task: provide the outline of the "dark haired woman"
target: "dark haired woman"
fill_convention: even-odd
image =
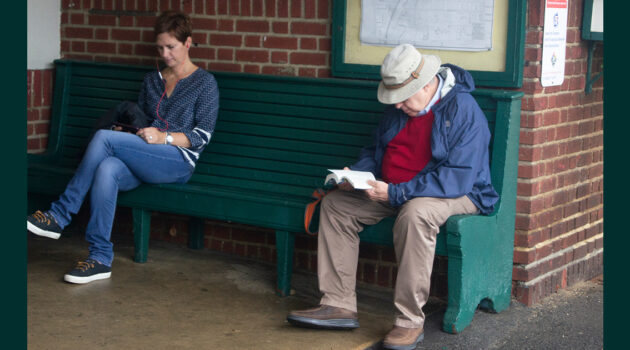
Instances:
[[[110,277],[113,258],[113,245],[110,241],[118,191],[128,191],[144,183],[185,183],[191,177],[200,154],[211,139],[217,119],[219,93],[215,79],[211,74],[192,63],[189,56],[192,31],[189,17],[181,12],[163,12],[158,18],[154,28],[157,50],[166,67],[149,73],[145,77],[138,98],[138,107],[154,120],[150,126],[139,130],[136,134],[110,130],[99,130],[92,139],[75,174],[58,200],[52,203],[49,212],[38,211],[27,218],[27,229],[37,235],[57,239],[71,220],[71,213],[76,215],[89,189],[91,209],[90,217],[86,230],[86,239],[89,244],[89,254],[86,260],[78,263],[75,268],[64,276],[64,280],[71,283],[85,283]]]

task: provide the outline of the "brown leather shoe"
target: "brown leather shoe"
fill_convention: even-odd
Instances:
[[[360,326],[359,325],[356,313],[346,309],[325,305],[320,305],[320,306],[312,309],[291,311],[287,317],[287,321],[294,325],[303,327],[329,329],[338,329],[347,330],[357,328]]]
[[[392,330],[386,335],[383,341],[383,349],[404,350],[411,350],[415,349],[418,344],[422,341],[424,337],[423,328],[407,328],[396,326],[394,326]]]

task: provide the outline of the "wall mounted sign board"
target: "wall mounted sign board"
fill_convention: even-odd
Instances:
[[[568,12],[568,0],[546,0],[545,8],[541,72],[541,85],[545,87],[561,85],[564,81],[565,61]]]
[[[360,19],[360,45],[387,46],[393,47],[405,43],[410,44],[417,48],[456,51],[490,51],[492,47],[492,39],[494,0],[453,0],[403,1],[361,0]]]
[[[604,4],[603,5],[604,0],[584,0],[584,10],[582,28],[582,38],[585,40],[594,40],[603,41],[604,29],[604,18],[603,14]]]
[[[433,0],[392,2],[384,0],[334,0],[333,5],[332,57],[332,76],[337,77],[380,80],[380,66],[384,57],[399,40],[410,41],[415,40],[414,46],[424,53],[438,55],[444,63],[451,63],[468,70],[472,75],[477,86],[518,88],[522,86],[525,32],[526,0]],[[418,19],[429,14],[434,20]],[[445,23],[451,23],[452,28],[447,30]],[[398,3],[398,7],[391,4]]]

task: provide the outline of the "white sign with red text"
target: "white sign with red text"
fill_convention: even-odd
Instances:
[[[543,38],[541,84],[543,87],[561,85],[564,80],[567,27],[568,7],[568,0],[546,0]]]

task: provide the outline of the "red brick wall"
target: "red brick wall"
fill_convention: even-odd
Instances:
[[[595,85],[592,93],[585,96],[584,85],[586,80],[588,44],[580,39],[583,0],[570,1],[565,76],[562,86],[544,88],[540,86],[544,0],[529,0],[528,7],[522,114],[513,279],[513,295],[521,302],[530,305],[559,289],[595,276],[603,270],[603,129],[603,87],[601,78]],[[194,62],[210,70],[301,76],[326,77],[330,75],[330,44],[331,0],[236,0],[224,1],[210,0],[166,1],[62,0],[61,53],[66,58],[139,64],[153,64],[156,56],[153,44],[152,24],[157,12],[168,8],[181,9],[191,14],[194,28],[194,41],[200,45],[190,51]],[[253,227],[208,221],[205,242],[207,248],[275,263],[275,237],[272,231]],[[48,72],[29,72],[29,151],[37,151],[45,148],[50,102]],[[358,274],[358,281],[393,288],[397,269],[393,249],[362,244]],[[185,244],[187,229],[186,217],[174,215],[155,215],[151,238]],[[300,235],[296,239],[295,269],[316,272],[316,238]],[[438,256],[434,265],[432,295],[446,296],[446,261]],[[604,49],[600,42],[595,53],[594,74],[600,71]],[[129,230],[130,216],[121,209],[117,224]]]
[[[603,271],[603,87],[601,78],[594,86],[592,93],[586,95],[584,91],[587,71],[588,42],[581,40],[581,29],[583,1],[569,1],[569,7],[565,75],[563,85],[543,88],[540,83],[545,0],[528,1],[528,17],[523,90],[526,94],[522,102],[520,152],[513,278],[515,282],[513,292],[518,300],[528,305],[538,302],[540,298],[576,282],[592,278]],[[597,46],[593,66],[594,74],[601,71],[603,46],[600,42]]]
[[[53,69],[44,69],[42,70],[27,70],[27,150],[31,153],[40,153],[47,149],[49,122],[51,113],[53,78]]]
[[[93,1],[62,0],[61,36],[61,54],[68,58],[127,63],[154,64],[156,55],[152,28],[156,14],[160,11],[168,9],[182,10],[191,15],[194,30],[193,41],[199,45],[192,48],[190,54],[194,62],[204,68],[211,70],[298,76],[325,77],[330,76],[330,5],[328,0],[313,0],[291,1],[286,0],[176,1]]]

